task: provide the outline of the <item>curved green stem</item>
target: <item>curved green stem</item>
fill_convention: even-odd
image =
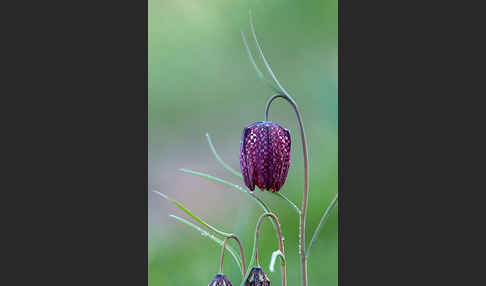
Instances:
[[[254,236],[254,241],[252,254],[250,262],[247,268],[250,268],[253,264],[255,260],[258,267],[259,266],[258,257],[258,239],[262,223],[265,217],[270,217],[274,221],[277,226],[276,232],[279,246],[279,250],[285,258],[285,252],[284,247],[283,236],[282,236],[280,224],[276,215],[272,213],[264,213],[259,217],[256,228]],[[286,280],[286,263],[285,259],[281,259],[281,274],[282,286],[286,286],[287,281]],[[250,272],[249,270],[241,282],[240,286],[244,286]]]
[[[299,251],[301,266],[301,278],[302,286],[307,286],[307,260],[305,252],[305,238],[306,220],[308,200],[309,190],[309,174],[307,145],[306,141],[306,137],[300,113],[297,105],[293,99],[289,96],[284,94],[276,94],[270,98],[267,102],[265,110],[265,117],[268,122],[268,113],[271,103],[277,98],[282,98],[289,102],[293,108],[296,114],[300,130],[302,145],[303,149],[304,165],[304,187],[301,211],[300,215],[299,232]]]
[[[246,264],[244,254],[244,252],[241,241],[239,239],[236,235],[231,235],[233,236],[226,237],[223,243],[222,248],[221,257],[220,262],[219,273],[223,273],[223,269],[224,253],[226,248],[226,244],[229,239],[234,239],[237,243],[239,247],[240,252],[241,264],[243,268],[242,269],[242,276],[245,277],[246,273]]]
[[[308,173],[309,166],[308,165],[308,156],[306,138],[301,116],[296,103],[280,83],[276,77],[264,55],[263,51],[257,39],[252,17],[251,10],[249,14],[250,20],[250,28],[261,57],[270,75],[277,85],[282,94],[278,94],[269,99],[267,103],[265,112],[266,120],[268,120],[268,110],[271,103],[275,98],[281,97],[287,100],[291,105],[293,107],[296,114],[300,130],[303,150],[304,162],[304,187],[301,211],[299,227],[299,250],[301,269],[301,278],[302,286],[307,286],[307,261],[305,253],[305,232],[308,197],[308,186],[309,182]]]
[[[299,250],[301,269],[301,278],[302,286],[307,286],[307,261],[305,251],[305,232],[307,209],[309,190],[309,172],[308,155],[306,137],[300,113],[297,104],[289,94],[283,87],[278,80],[265,57],[260,44],[258,41],[254,27],[251,11],[249,11],[250,25],[253,38],[257,46],[258,50],[267,70],[278,87],[278,94],[269,99],[266,106],[265,115],[266,120],[268,121],[268,112],[271,102],[276,98],[281,97],[287,100],[293,108],[296,114],[299,125],[301,136],[304,161],[304,187],[302,205],[300,212],[299,235]],[[256,65],[250,53],[250,59],[255,67]],[[261,77],[262,73],[257,68],[257,74]],[[249,54],[249,50],[247,47],[247,51]],[[246,46],[246,41],[244,41]]]

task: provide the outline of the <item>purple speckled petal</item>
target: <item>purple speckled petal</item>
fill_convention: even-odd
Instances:
[[[281,161],[282,167],[278,182],[278,190],[285,183],[288,173],[290,165],[290,156],[291,144],[290,135],[289,131],[285,129],[286,130],[283,130],[281,145],[279,147],[281,151]]]
[[[242,137],[240,145],[240,166],[245,185],[252,190],[254,190],[254,185],[250,179],[249,174],[247,158],[245,144],[244,146],[245,139],[249,131],[249,127],[245,127],[242,134]]]
[[[271,138],[271,142],[270,147],[272,154],[272,159],[271,157],[272,162],[271,166],[272,182],[271,186],[269,188],[274,192],[280,189],[279,185],[280,175],[282,167],[282,162],[281,158],[282,156],[281,151],[279,147],[278,140],[278,133],[280,129],[276,126],[271,126],[270,131],[269,137]]]

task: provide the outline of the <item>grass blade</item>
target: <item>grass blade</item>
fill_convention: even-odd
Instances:
[[[290,200],[285,196],[279,192],[277,192],[273,193],[277,196],[278,196],[282,198],[289,203],[290,206],[294,208],[298,215],[301,215],[301,212],[299,208]]]
[[[176,201],[164,194],[158,191],[152,191],[155,193],[161,196],[169,201],[178,207],[194,219],[200,224],[217,233],[223,236],[227,237],[231,236],[231,234],[224,232],[221,231],[214,227],[210,225],[194,214],[180,203]]]
[[[211,150],[213,154],[216,158],[219,163],[226,169],[236,176],[240,178],[242,178],[242,177],[241,173],[238,172],[225,163],[217,153],[211,139],[210,135],[207,132],[206,134],[207,140]]]
[[[324,224],[330,213],[330,212],[336,204],[338,198],[338,194],[337,192],[335,196],[326,210],[317,227],[313,235],[310,243],[306,252],[306,257],[308,257],[310,253],[311,248],[313,244],[318,236]]]
[[[187,225],[200,232],[202,236],[207,237],[216,242],[222,246],[223,246],[223,241],[211,234],[197,226],[190,222],[184,219],[174,215],[170,215],[170,217],[174,218]],[[233,248],[227,244],[226,246],[226,250],[228,250],[233,257],[241,272],[243,275],[242,267],[241,265],[239,256],[238,256]]]
[[[210,175],[190,170],[186,169],[180,169],[180,171],[191,174],[195,175],[211,180],[224,184],[233,188],[248,196],[252,199],[256,201],[259,206],[265,211],[263,212],[271,212],[266,204],[259,198],[252,193],[251,193],[240,186],[227,181]]]
[[[202,177],[211,180],[224,184],[233,188],[248,196],[252,199],[261,207],[264,212],[271,212],[271,211],[267,205],[259,198],[255,195],[249,191],[240,186],[219,178],[206,174],[186,169],[179,169],[179,170],[184,172]],[[275,230],[277,229],[277,227],[274,221],[270,218],[269,218]]]
[[[256,44],[263,61],[267,69],[273,80],[274,80],[278,87],[277,92],[279,92],[283,93],[288,96],[290,96],[288,94],[280,83],[276,77],[269,64],[265,57],[262,49],[257,39],[255,29],[254,30],[253,18],[250,9],[249,14],[250,22],[250,26],[253,38]]]
[[[247,42],[244,34],[243,31],[241,31],[242,39],[246,49],[246,51],[250,61],[252,64],[258,77],[271,89],[275,92],[279,93],[280,92],[278,88],[277,88],[267,79],[266,79],[264,75],[258,67],[252,55]]]

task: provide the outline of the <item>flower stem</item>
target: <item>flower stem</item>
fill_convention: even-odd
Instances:
[[[285,258],[285,253],[282,232],[281,234],[281,229],[280,224],[276,215],[272,213],[264,213],[259,217],[255,233],[255,257],[256,265],[259,266],[258,253],[258,238],[261,227],[262,222],[265,217],[271,217],[277,226],[277,234],[279,246],[279,250]],[[281,274],[282,286],[286,286],[286,265],[285,260],[281,260]]]
[[[296,114],[300,130],[303,150],[304,164],[304,188],[301,211],[300,217],[299,230],[299,250],[301,270],[301,278],[302,286],[307,286],[307,259],[305,251],[305,239],[306,219],[308,200],[308,192],[309,194],[308,185],[309,181],[308,174],[308,155],[307,148],[306,137],[300,113],[297,105],[295,101],[289,96],[285,94],[276,94],[269,99],[266,104],[265,113],[265,120],[268,121],[268,114],[269,108],[272,102],[277,98],[282,98],[286,100],[293,108]]]
[[[279,97],[286,99],[293,107],[297,117],[301,134],[304,162],[304,188],[299,227],[299,253],[300,257],[302,286],[307,286],[307,259],[305,253],[305,227],[307,210],[308,196],[308,185],[309,181],[308,174],[308,156],[306,138],[301,117],[296,103],[280,83],[265,57],[260,44],[257,39],[252,16],[249,10],[250,26],[252,34],[261,57],[267,70],[277,86],[281,94],[277,94],[273,96],[267,101],[265,113],[266,121],[268,121],[268,112],[271,102],[275,99]]]
[[[220,263],[219,272],[222,273],[223,273],[223,267],[224,255],[226,247],[226,244],[229,239],[233,239],[238,243],[240,252],[240,257],[243,269],[242,270],[242,276],[245,277],[246,273],[246,263],[244,255],[244,252],[241,241],[239,239],[236,235],[232,234],[224,239],[223,245],[222,248]]]

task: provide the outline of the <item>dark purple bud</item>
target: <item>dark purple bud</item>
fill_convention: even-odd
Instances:
[[[218,273],[210,283],[209,286],[232,286],[231,282],[229,280],[226,276],[226,275],[220,273],[219,275]]]
[[[290,164],[291,138],[288,130],[273,122],[265,121],[260,122],[256,122],[244,128],[240,145],[240,166],[243,178],[246,185],[249,189],[253,191],[256,185],[262,190],[271,190],[274,192],[278,192],[285,182],[288,172]]]
[[[260,267],[253,267],[251,271],[245,284],[245,286],[270,286],[270,281],[266,276],[262,268]]]

